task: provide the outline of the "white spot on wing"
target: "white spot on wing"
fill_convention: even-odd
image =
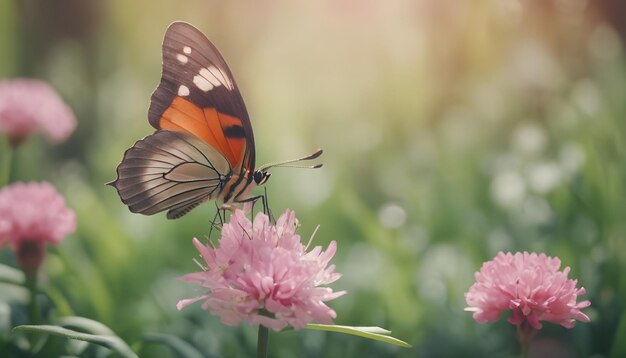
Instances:
[[[206,92],[213,89],[214,87],[223,86],[227,89],[232,91],[234,89],[234,85],[230,78],[223,73],[220,69],[214,66],[211,66],[207,68],[201,68],[198,75],[196,75],[193,79],[194,84],[203,91]]]
[[[178,95],[181,96],[188,96],[190,93],[190,91],[188,87],[184,85],[181,85],[178,89]]]
[[[211,82],[213,86],[219,86],[222,84],[220,80],[208,69],[206,68],[202,68],[199,73],[202,76],[210,82]]]
[[[234,86],[229,77],[225,75],[225,73],[220,69],[214,66],[212,66],[208,68],[211,73],[224,85],[227,89],[232,91],[234,88]]]
[[[190,52],[192,52],[190,47],[188,46],[184,46],[183,51],[184,53],[188,55],[192,53]]]
[[[199,74],[199,75],[194,76],[193,81],[194,84],[201,90],[205,92],[207,92],[213,89],[214,87],[206,78]]]
[[[219,69],[213,66],[210,66],[208,69],[213,76],[222,84],[224,84],[226,85],[227,89],[228,87],[226,84],[227,83],[224,76]]]
[[[182,54],[177,54],[177,60],[182,63],[185,64],[189,61],[188,60],[187,56],[186,56]]]

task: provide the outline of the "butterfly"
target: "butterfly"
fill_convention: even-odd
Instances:
[[[156,129],[154,133],[138,141],[124,153],[123,159],[117,168],[117,179],[108,184],[116,188],[122,201],[132,212],[151,215],[167,210],[167,219],[178,219],[202,203],[211,200],[222,203],[222,208],[227,208],[231,205],[254,201],[264,196],[250,196],[251,188],[265,184],[270,175],[267,170],[272,167],[318,158],[322,153],[321,148],[307,156],[293,160],[271,164],[255,169],[255,146],[252,126],[242,97],[230,69],[216,47],[196,27],[184,22],[174,22],[167,28],[162,46],[163,58],[162,76],[158,86],[152,95],[148,115],[149,123]],[[306,168],[319,168],[320,163]]]

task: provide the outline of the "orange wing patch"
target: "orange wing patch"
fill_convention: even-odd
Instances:
[[[189,101],[177,95],[170,105],[163,113],[160,119],[159,124],[160,129],[190,133],[215,148],[226,157],[234,169],[241,168],[244,152],[246,142],[243,133],[243,127],[242,122],[239,118],[227,115],[219,112],[214,108],[201,108]],[[241,131],[238,130],[225,132],[226,129],[233,129],[241,128]]]

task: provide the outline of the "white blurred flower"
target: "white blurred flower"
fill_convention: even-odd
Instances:
[[[379,209],[378,214],[379,219],[382,225],[388,228],[396,229],[401,227],[405,224],[407,217],[406,211],[402,207],[397,204],[393,203],[386,203]]]
[[[537,89],[546,90],[556,89],[562,82],[564,77],[561,68],[554,57],[543,44],[538,41],[531,39],[527,39],[518,42],[515,47],[508,62],[508,68],[505,68],[505,76],[513,87],[518,87],[524,90],[536,91]]]
[[[590,119],[594,119],[600,105],[601,99],[601,95],[594,83],[590,80],[587,79],[577,82],[572,91],[572,102],[576,104],[577,108]]]
[[[572,143],[568,143],[563,145],[559,153],[559,160],[562,171],[563,170],[564,174],[570,176],[576,173],[581,169],[585,162],[585,153],[578,144]]]
[[[595,28],[589,37],[588,44],[589,51],[594,58],[601,60],[613,60],[618,58],[623,51],[623,47],[619,36],[613,28],[606,24],[602,24]]]
[[[498,173],[492,181],[491,186],[491,195],[494,202],[505,208],[513,208],[520,205],[526,195],[526,184],[522,176],[517,171],[504,171],[499,173]]]
[[[535,192],[541,194],[545,194],[555,189],[561,182],[563,177],[561,169],[557,163],[544,161],[531,165],[528,170],[527,173],[528,182],[531,189]]]
[[[521,153],[526,154],[532,154],[541,152],[546,147],[547,141],[547,137],[544,129],[540,126],[531,122],[524,122],[519,124],[513,133],[512,142],[514,148]]]
[[[552,219],[553,215],[553,211],[548,202],[542,197],[534,196],[529,196],[524,202],[521,209],[519,217],[524,224],[531,226],[541,225],[548,223]]]

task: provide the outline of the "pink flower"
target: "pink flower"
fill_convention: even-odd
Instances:
[[[18,143],[37,130],[44,132],[50,139],[56,142],[64,141],[76,127],[76,120],[72,111],[63,101],[52,87],[43,81],[26,79],[0,81],[0,133],[6,133],[13,143]]]
[[[55,190],[51,184],[43,182],[41,183],[16,183],[0,189],[0,245],[9,244],[16,250],[20,264],[25,271],[37,270],[43,258],[46,243],[58,244],[68,235],[74,231],[76,226],[75,215],[73,211],[65,206],[64,200]]]
[[[340,278],[340,274],[334,272],[334,265],[327,266],[336,251],[336,242],[332,241],[325,252],[318,246],[307,252],[295,230],[299,223],[293,211],[287,210],[279,219],[276,225],[271,225],[267,215],[259,213],[252,223],[241,210],[237,210],[223,228],[219,248],[202,245],[195,237],[193,241],[207,265],[201,271],[185,275],[180,279],[208,289],[207,293],[198,297],[179,301],[176,308],[180,309],[197,301],[203,300],[202,308],[209,308],[214,315],[218,315],[223,323],[229,325],[236,325],[245,320],[253,324],[261,324],[275,330],[280,330],[291,324],[296,329],[302,328],[311,321],[329,324],[337,314],[324,303],[343,295],[345,291],[333,292],[331,288],[319,286],[331,283]]]
[[[558,271],[561,263],[559,258],[554,258],[541,254],[524,252],[512,254],[499,252],[493,260],[484,263],[480,271],[475,274],[476,281],[465,295],[468,306],[465,311],[472,311],[474,319],[479,322],[487,322],[496,321],[504,311],[512,310],[512,316],[507,320],[512,324],[519,326],[526,322],[532,329],[537,330],[542,327],[540,320],[559,324],[567,328],[573,327],[576,320],[589,323],[590,318],[579,310],[590,305],[588,300],[577,303],[577,297],[586,293],[585,289],[576,287],[577,281],[567,277],[570,270],[568,266],[562,271]]]

